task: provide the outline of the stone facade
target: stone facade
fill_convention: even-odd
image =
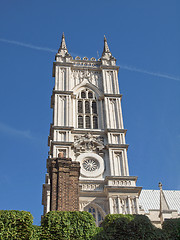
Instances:
[[[43,194],[42,203],[44,206],[44,214],[51,210],[65,210],[69,211],[74,210],[89,211],[94,217],[98,226],[105,216],[110,213],[133,214],[146,214],[156,226],[160,226],[164,218],[168,218],[179,216],[180,206],[177,207],[178,211],[171,210],[174,205],[170,208],[171,201],[168,205],[161,188],[160,191],[160,197],[155,202],[156,191],[152,190],[144,190],[141,195],[140,199],[142,204],[139,204],[139,198],[142,188],[136,186],[137,177],[133,176],[129,176],[129,171],[127,155],[128,145],[125,140],[126,129],[124,129],[121,105],[122,96],[119,91],[118,73],[119,68],[116,64],[116,60],[112,55],[109,49],[106,38],[104,38],[104,48],[101,58],[97,60],[92,57],[92,59],[76,57],[74,60],[68,52],[63,33],[61,45],[55,57],[55,61],[53,65],[53,75],[55,82],[51,98],[51,107],[53,110],[53,119],[48,140],[49,148],[49,153],[47,161],[47,171],[45,184],[43,186]],[[153,202],[157,203],[152,210],[151,206]],[[152,198],[152,202],[148,200]]]
[[[68,159],[71,158],[73,162],[78,162],[81,168],[80,172],[79,185],[80,189],[79,196],[79,209],[91,212],[95,218],[98,226],[107,213],[121,213],[125,214],[130,213],[139,214],[139,207],[138,198],[142,188],[136,186],[137,177],[129,176],[129,170],[127,156],[127,152],[128,146],[125,141],[126,130],[124,129],[122,116],[121,101],[122,96],[119,91],[118,76],[118,72],[119,68],[116,64],[116,60],[112,55],[109,49],[106,38],[104,38],[104,47],[101,59],[90,58],[90,60],[85,56],[82,60],[80,57],[72,58],[67,49],[64,36],[63,34],[61,45],[56,56],[53,68],[53,77],[55,77],[55,85],[52,93],[51,102],[51,106],[53,109],[53,122],[50,129],[49,142],[50,149],[47,164],[48,173],[46,176],[46,183],[43,188],[43,196],[44,214],[50,210],[62,209],[71,210],[71,206],[68,203],[68,192],[72,192],[78,181],[76,181],[69,185],[65,179],[70,179],[69,174]],[[59,182],[57,172],[62,180],[62,185],[58,191],[56,185]],[[61,162],[55,158],[61,153],[66,159]],[[58,172],[58,167],[63,170]],[[66,193],[66,198],[62,196]],[[63,165],[66,161],[67,165]],[[49,188],[49,185],[54,187]],[[61,193],[62,189],[65,192]]]

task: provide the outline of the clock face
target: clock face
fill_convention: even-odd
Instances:
[[[85,158],[82,164],[82,165],[85,170],[85,171],[89,172],[93,172],[97,170],[99,167],[99,163],[96,159],[92,158],[86,158],[86,160]]]
[[[81,177],[90,178],[102,177],[102,175],[104,171],[104,161],[102,157],[95,153],[89,152],[87,153],[83,153],[78,156],[77,161],[81,162],[80,163],[81,168],[80,173],[81,173]]]

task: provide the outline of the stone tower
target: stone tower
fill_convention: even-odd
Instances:
[[[53,122],[50,127],[49,144],[50,149],[48,158],[46,182],[43,186],[43,197],[44,213],[50,211],[50,198],[51,200],[49,167],[51,162],[61,154],[65,158],[69,158],[76,162],[80,162],[79,195],[79,207],[80,211],[87,211],[93,214],[96,220],[97,225],[99,225],[107,213],[135,214],[139,214],[139,207],[138,198],[141,191],[141,187],[136,187],[137,177],[129,176],[127,153],[128,146],[125,141],[126,130],[124,130],[121,106],[121,100],[122,96],[119,91],[118,76],[118,72],[119,68],[116,64],[116,60],[112,55],[109,49],[106,38],[104,36],[104,48],[101,58],[97,60],[93,57],[89,60],[86,56],[82,59],[79,57],[73,58],[68,52],[63,33],[61,45],[55,58],[53,66],[53,77],[55,77],[55,85],[52,93],[51,102],[51,106],[53,109]]]

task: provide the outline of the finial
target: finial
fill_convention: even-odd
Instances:
[[[62,35],[61,43],[60,47],[58,51],[58,55],[62,56],[63,57],[68,56],[72,57],[71,56],[68,52],[66,45],[64,31]]]
[[[163,183],[159,182],[159,185],[158,185],[160,189],[161,191],[162,189],[162,184]]]
[[[67,49],[65,41],[65,36],[63,31],[61,43],[60,50],[63,49]]]
[[[101,59],[107,60],[114,59],[115,61],[115,59],[112,55],[109,49],[106,37],[104,34],[104,47]]]
[[[109,47],[108,46],[106,36],[104,34],[104,48],[103,52],[106,53],[110,53]]]

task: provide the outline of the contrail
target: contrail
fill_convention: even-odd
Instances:
[[[121,65],[120,63],[120,67],[123,69],[136,72],[142,73],[158,77],[169,79],[173,80],[180,81],[180,77],[178,77],[167,74],[160,73],[148,71],[143,69],[141,69],[131,66],[125,65]],[[42,51],[46,51],[56,53],[57,51],[57,50],[49,48],[36,46],[34,45],[21,42],[12,40],[4,39],[5,38],[0,38],[0,41],[3,42],[11,44],[19,45],[20,46],[29,48]],[[71,53],[72,55],[77,56],[77,54]]]
[[[130,66],[125,65],[121,65],[120,63],[120,68],[127,70],[136,72],[143,73],[154,76],[164,78],[173,80],[180,81],[180,77],[178,77],[166,74],[160,73],[152,72],[145,70]]]
[[[20,130],[12,127],[0,122],[0,132],[4,132],[6,134],[10,135],[19,136],[25,138],[30,139],[34,138],[31,136],[31,134],[29,130]]]
[[[38,50],[52,52],[56,53],[57,51],[57,50],[44,47],[41,47],[30,44],[28,44],[16,41],[4,39],[2,38],[0,38],[0,41],[3,42],[17,45],[33,49]]]

